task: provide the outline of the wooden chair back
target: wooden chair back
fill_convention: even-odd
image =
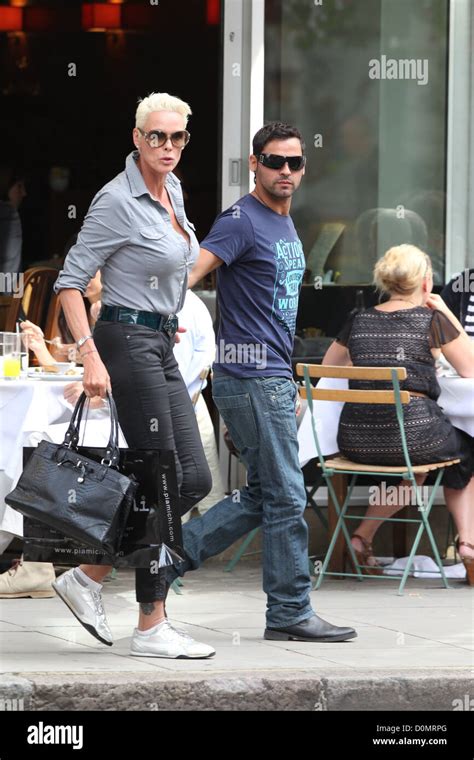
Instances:
[[[14,333],[16,323],[19,317],[26,318],[44,330],[49,306],[53,293],[53,285],[58,275],[58,270],[53,268],[38,266],[24,271],[23,294],[21,298],[12,298],[5,321],[5,331]]]

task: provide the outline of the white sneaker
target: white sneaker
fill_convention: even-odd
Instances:
[[[135,629],[131,644],[130,654],[136,656],[172,658],[207,658],[215,655],[215,651],[211,646],[196,641],[184,631],[175,629],[166,618],[153,633],[147,635]]]
[[[82,585],[75,576],[74,568],[60,575],[52,585],[58,595],[88,632],[103,643],[109,646],[113,645],[113,637],[107,622],[102,602],[101,592],[90,587]]]

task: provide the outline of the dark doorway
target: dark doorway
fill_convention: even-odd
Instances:
[[[205,236],[217,212],[218,196],[220,28],[217,3],[206,0],[158,0],[126,0],[122,3],[85,3],[80,0],[31,0],[21,11],[21,29],[0,32],[0,108],[2,115],[0,126],[1,164],[24,174],[27,194],[20,208],[23,232],[23,269],[40,262],[62,258],[68,241],[79,229],[90,202],[98,189],[123,169],[126,156],[133,147],[131,135],[138,98],[150,93],[164,91],[178,96],[190,103],[193,113],[188,126],[192,136],[179,167],[189,217],[196,225],[199,239]],[[116,14],[119,4],[119,26],[96,31],[86,30],[85,5]],[[0,2],[0,18],[7,7],[10,3]]]

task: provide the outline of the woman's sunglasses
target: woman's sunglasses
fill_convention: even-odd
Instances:
[[[172,134],[168,134],[160,130],[153,130],[146,132],[139,128],[138,129],[146,141],[150,148],[157,148],[165,145],[168,139],[171,139],[172,145],[177,148],[184,148],[189,142],[191,135],[187,130],[182,130]]]
[[[271,154],[261,153],[258,160],[266,167],[275,170],[280,170],[287,162],[291,171],[299,171],[305,166],[306,160],[306,156],[287,156],[276,154]]]

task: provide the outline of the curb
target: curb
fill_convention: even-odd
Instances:
[[[373,672],[369,675],[339,670],[318,678],[298,670],[280,674],[273,671],[220,673],[204,676],[198,673],[184,675],[131,673],[38,673],[4,674],[0,677],[0,710],[61,711],[117,710],[138,711],[341,711],[448,711],[472,709],[469,695],[474,695],[474,678],[470,671],[450,669],[437,671]]]

